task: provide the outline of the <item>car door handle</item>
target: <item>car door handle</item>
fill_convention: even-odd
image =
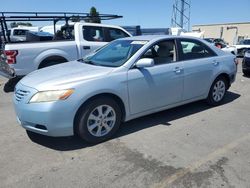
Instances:
[[[213,64],[214,66],[218,66],[219,64],[219,62],[215,60],[214,59]]]
[[[83,48],[84,50],[91,49],[90,46],[83,46]]]
[[[179,67],[175,67],[174,72],[178,74],[181,73],[182,70],[184,70]]]

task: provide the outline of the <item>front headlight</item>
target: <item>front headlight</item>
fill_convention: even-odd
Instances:
[[[30,99],[29,103],[33,103],[46,102],[50,102],[60,100],[64,100],[68,98],[74,91],[73,89],[69,89],[67,90],[62,90],[46,91],[42,91],[37,93]]]

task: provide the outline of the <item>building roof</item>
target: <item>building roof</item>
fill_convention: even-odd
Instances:
[[[208,26],[223,25],[233,25],[246,24],[250,24],[250,20],[249,22],[237,22],[225,23],[221,23],[207,24],[201,24],[193,25],[193,27],[202,26]]]

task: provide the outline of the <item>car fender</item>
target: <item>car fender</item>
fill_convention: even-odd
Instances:
[[[213,79],[210,80],[210,87],[207,89],[206,96],[208,96],[210,89],[212,86],[212,85],[217,78],[221,75],[224,74],[228,74],[226,75],[230,76],[230,71],[226,69],[222,69],[222,67],[219,71],[214,74]]]
[[[44,51],[37,56],[34,60],[34,63],[37,70],[39,66],[42,61],[50,57],[55,56],[59,56],[68,60],[71,59],[69,55],[69,53],[68,55],[65,51],[57,49],[51,49]]]
[[[130,113],[129,110],[129,105],[128,96],[125,94],[128,92],[121,93],[121,91],[119,92],[115,91],[117,90],[107,89],[101,89],[103,90],[98,90],[90,92],[84,94],[84,97],[81,98],[76,105],[76,106],[77,107],[73,108],[77,110],[73,113],[76,114],[78,110],[82,107],[82,105],[92,98],[99,95],[114,95],[120,99],[123,104],[125,112],[125,116],[124,118],[125,120]]]

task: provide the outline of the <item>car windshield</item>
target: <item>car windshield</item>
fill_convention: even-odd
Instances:
[[[83,61],[90,64],[102,66],[114,67],[118,67],[122,65],[136,53],[141,47],[145,45],[148,41],[128,40],[117,40],[112,42],[106,46],[97,51],[96,53],[91,56],[87,56]]]

